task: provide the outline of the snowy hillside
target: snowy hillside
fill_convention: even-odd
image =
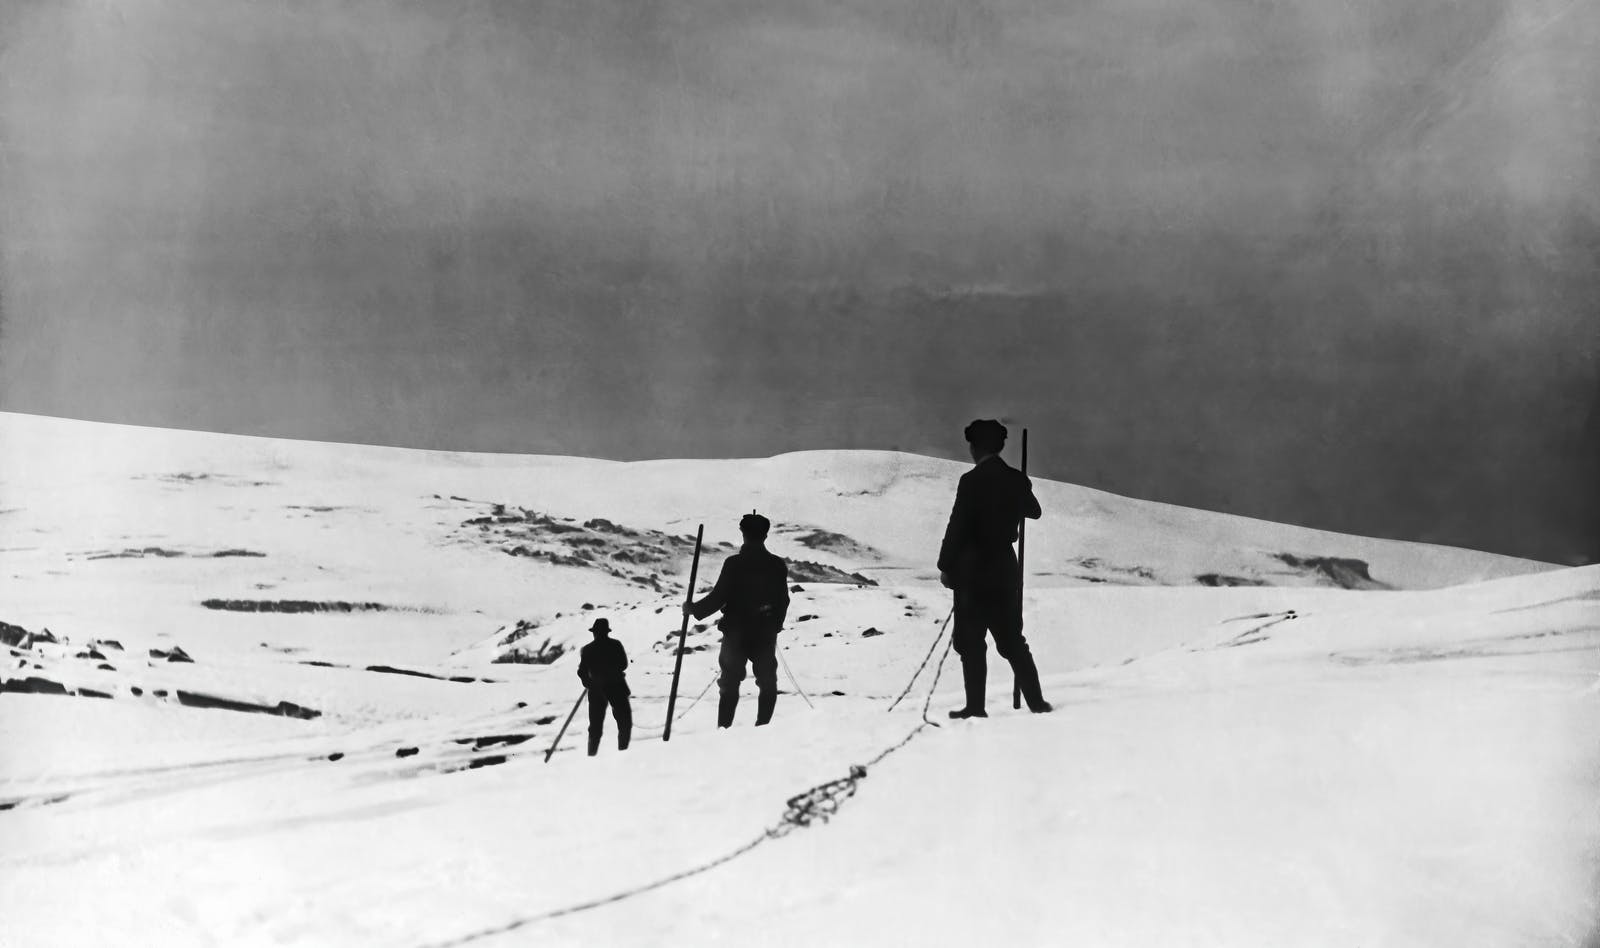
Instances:
[[[1569,570],[1468,551],[1344,536],[1121,498],[1067,484],[1037,482],[1047,518],[1029,525],[1028,628],[1056,714],[1011,712],[1004,664],[991,657],[989,721],[949,723],[942,712],[960,703],[958,663],[940,633],[950,603],[931,566],[961,464],[886,452],[810,452],[763,460],[623,463],[561,458],[443,454],[109,426],[0,413],[0,916],[5,944],[850,944],[1583,945],[1594,929],[1600,819],[1600,567]],[[705,523],[704,586],[736,540],[739,514],[764,511],[796,584],[775,723],[756,731],[750,684],[734,730],[714,730],[715,628],[691,626],[672,742],[659,741],[695,525]],[[542,760],[579,692],[573,652],[595,615],[607,617],[633,660],[635,747],[583,758],[581,715],[548,765]]]

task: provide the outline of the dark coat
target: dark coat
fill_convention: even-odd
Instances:
[[[956,589],[1014,589],[1020,581],[1020,568],[1011,545],[1017,540],[1019,523],[1023,518],[1038,519],[1043,514],[1029,479],[998,456],[991,456],[975,466],[960,478],[953,508],[938,558],[938,569],[949,576]]]
[[[581,648],[578,676],[588,689],[612,696],[631,694],[625,676],[628,660],[623,646],[619,641],[608,637],[595,640]]]
[[[748,629],[775,632],[783,626],[789,604],[789,593],[786,561],[762,547],[747,546],[725,561],[714,587],[704,598],[691,604],[691,612],[697,618],[704,618],[720,610],[723,614],[717,626],[725,631],[740,632]]]

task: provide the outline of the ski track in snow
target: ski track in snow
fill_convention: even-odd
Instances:
[[[1056,713],[1012,712],[1005,666],[991,651],[989,721],[940,720],[961,698],[946,622],[950,602],[928,567],[961,466],[883,452],[810,452],[761,461],[619,463],[443,454],[100,426],[0,413],[0,492],[9,542],[0,551],[0,822],[0,915],[8,944],[858,944],[1581,945],[1594,938],[1600,833],[1600,566],[1568,571],[1466,551],[1346,537],[1160,505],[1039,481],[1047,518],[1029,526],[1028,632]],[[774,549],[844,583],[802,582],[784,634],[777,719],[757,731],[749,679],[734,730],[714,729],[717,630],[691,624],[671,744],[660,741],[686,571],[683,529],[706,522],[702,590],[731,548],[737,516],[755,506],[774,517]],[[550,763],[542,762],[578,691],[573,652],[602,614],[630,652],[635,747],[584,758],[581,709]],[[544,542],[568,562],[506,552]],[[669,551],[652,583],[631,566]]]

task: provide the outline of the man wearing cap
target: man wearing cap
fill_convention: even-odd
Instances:
[[[720,610],[723,614],[717,625],[723,632],[720,656],[718,727],[731,727],[739,698],[739,686],[745,675],[746,662],[751,666],[758,689],[756,726],[770,722],[776,703],[777,637],[790,605],[786,561],[767,550],[764,544],[771,525],[767,518],[754,512],[743,517],[739,524],[744,543],[740,551],[726,559],[712,591],[699,601],[684,604],[685,611],[700,619]]]
[[[1026,475],[1011,467],[999,456],[1007,435],[1005,426],[994,420],[975,420],[964,429],[974,467],[960,478],[955,500],[938,559],[941,583],[954,592],[954,628],[951,644],[962,660],[966,705],[949,713],[953,719],[985,717],[986,633],[992,633],[997,652],[1011,664],[1017,682],[1030,710],[1039,714],[1053,709],[1044,699],[1035,663],[1022,632],[1021,569],[1013,547],[1021,518],[1039,519],[1042,511]]]
[[[578,675],[587,689],[589,711],[588,756],[596,756],[603,731],[606,710],[609,705],[617,724],[619,751],[628,749],[631,735],[631,718],[630,691],[625,676],[628,659],[621,643],[609,637],[610,629],[608,619],[598,617],[590,628],[595,640],[581,648]]]

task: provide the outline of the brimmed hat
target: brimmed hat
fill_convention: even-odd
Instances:
[[[611,630],[609,625],[609,621],[605,618],[597,618],[588,630],[592,632],[604,632],[609,633]]]

